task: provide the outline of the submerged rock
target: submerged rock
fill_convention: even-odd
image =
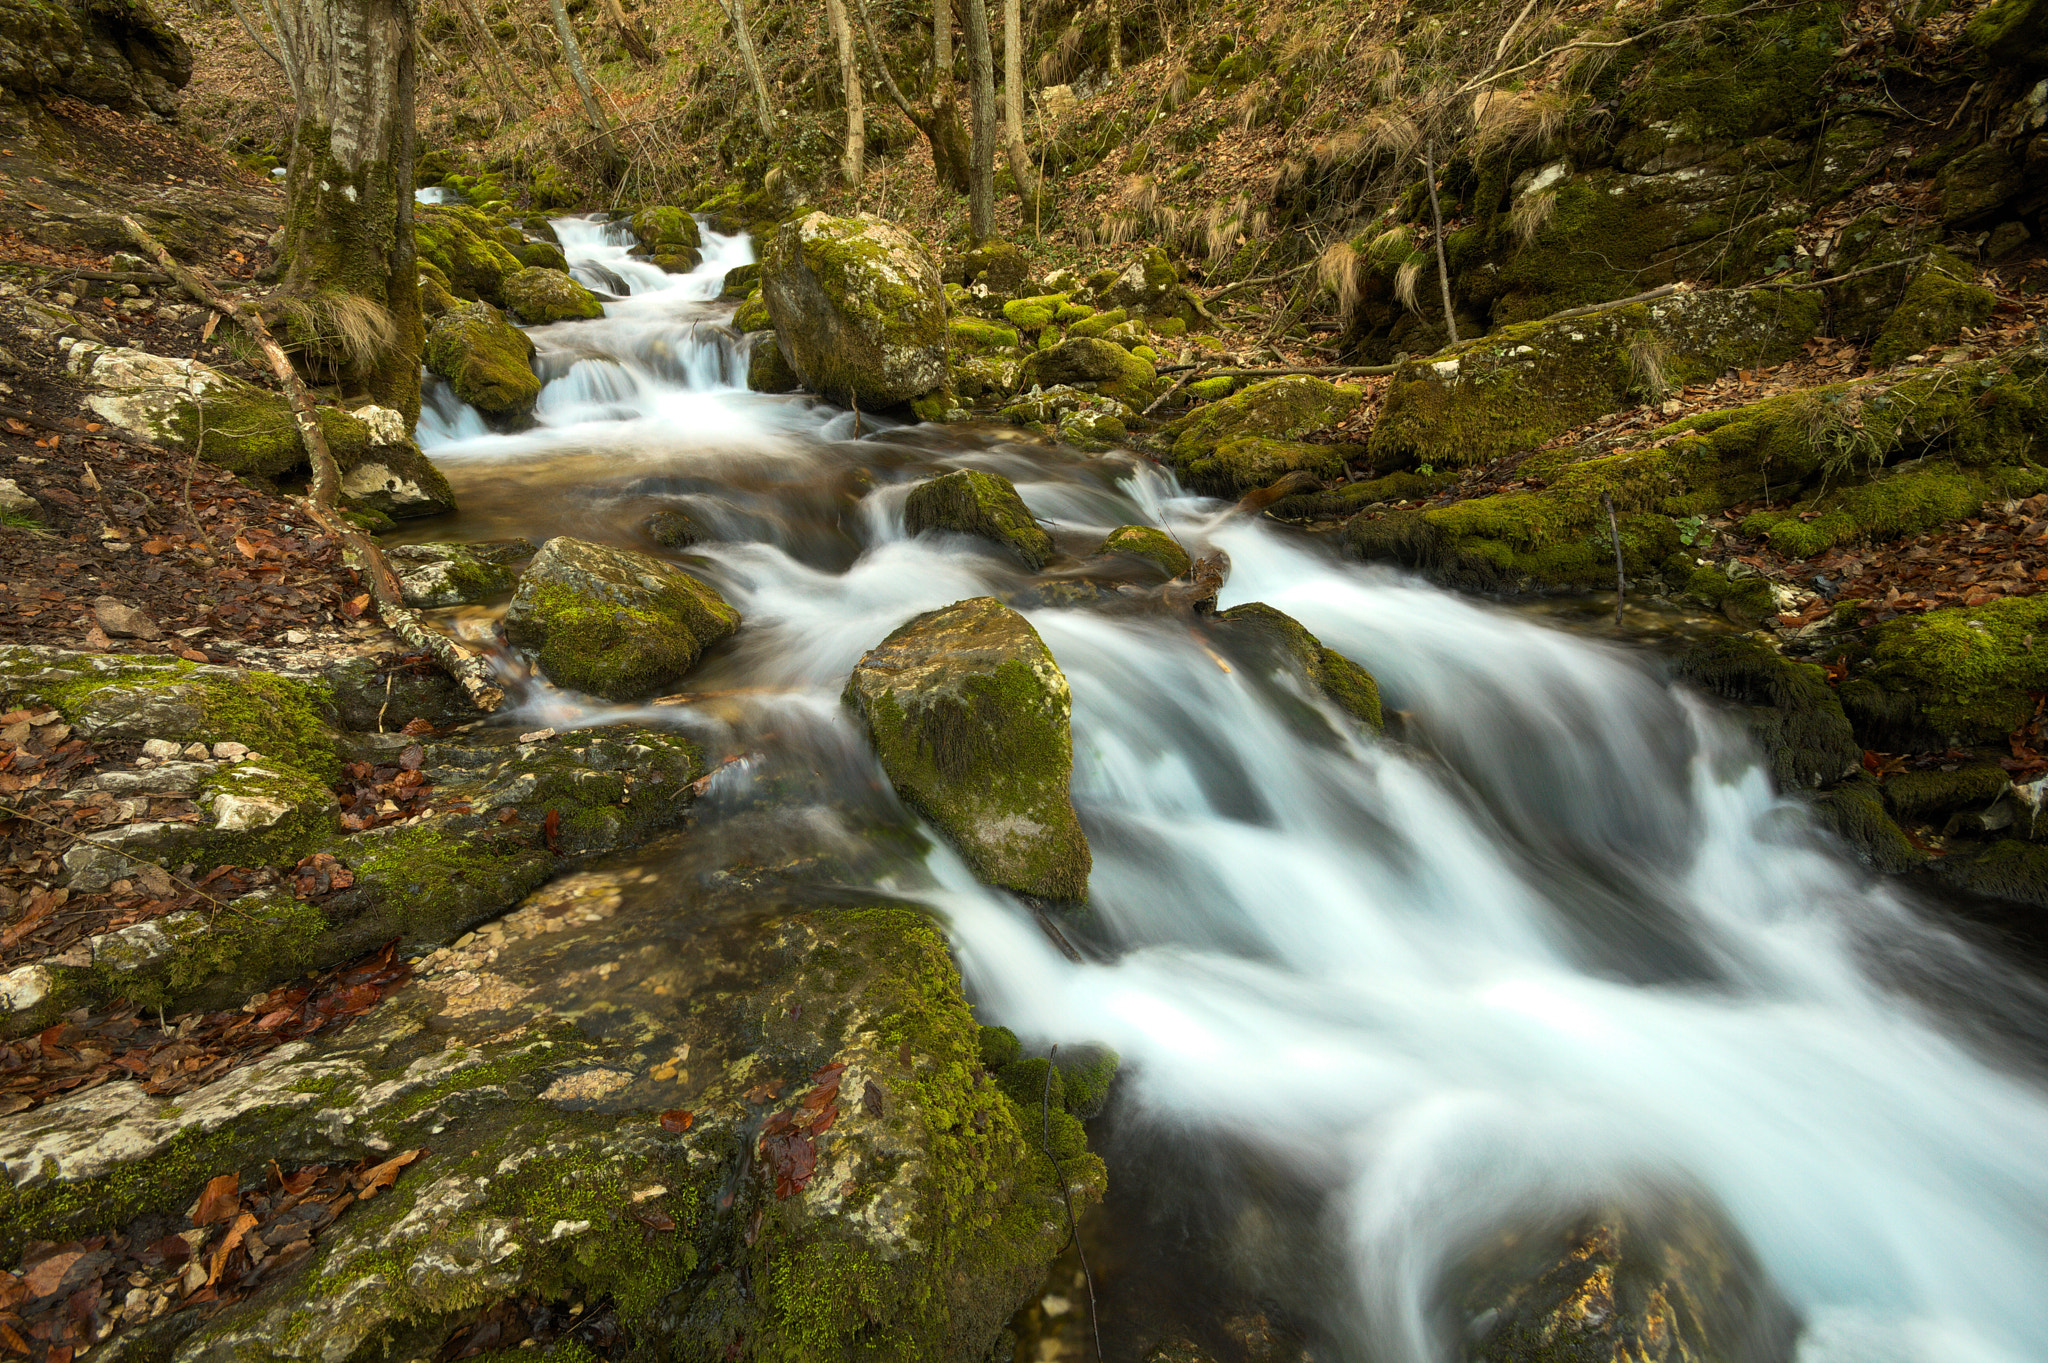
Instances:
[[[856,665],[843,698],[863,716],[883,767],[900,796],[952,839],[981,878],[1004,889],[1056,901],[1073,902],[1085,899],[1092,858],[1069,796],[1072,761],[1069,690],[1065,677],[1028,620],[994,599],[983,596],[920,615],[894,631]]]
[[[677,567],[645,555],[567,537],[557,537],[544,543],[522,576],[503,625],[510,641],[533,652],[546,675],[556,684],[615,701],[646,696],[683,675],[706,646],[735,632],[741,617],[712,587]]]
[[[1297,620],[1263,603],[1246,603],[1216,614],[1217,638],[1237,656],[1248,658],[1269,670],[1286,671],[1356,719],[1378,731],[1384,724],[1377,681],[1364,668],[1324,645]]]
[[[1124,525],[1111,532],[1095,550],[1095,555],[1123,555],[1136,558],[1154,565],[1168,578],[1177,578],[1189,572],[1191,560],[1184,548],[1165,532],[1149,526]]]
[[[442,543],[387,545],[383,551],[398,577],[406,604],[426,609],[478,603],[512,588],[518,577],[517,565],[537,552],[532,541],[522,538],[464,544]]]
[[[531,339],[488,303],[476,302],[453,308],[435,320],[428,333],[424,358],[427,369],[448,380],[458,397],[476,409],[485,419],[501,426],[519,424],[529,418],[542,385],[531,364],[536,350]]]
[[[1012,483],[1001,475],[977,470],[957,470],[917,485],[905,503],[906,528],[913,536],[933,529],[977,536],[1004,547],[1029,569],[1041,569],[1056,551],[1050,536],[1037,524]]]
[[[832,401],[874,409],[902,406],[946,383],[947,340],[945,300],[938,266],[910,233],[867,214],[849,219],[816,213],[783,224],[762,254],[762,292],[781,350],[806,388]]]
[[[603,305],[592,292],[560,268],[528,268],[506,277],[503,286],[507,310],[529,325],[540,325],[567,320],[596,318],[603,315]]]

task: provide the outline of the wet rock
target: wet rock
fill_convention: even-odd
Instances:
[[[425,608],[446,607],[480,602],[512,588],[518,577],[517,565],[537,552],[532,541],[522,538],[461,544],[435,543],[386,546],[384,552],[399,580],[407,605]]]
[[[446,477],[410,438],[401,437],[375,446],[344,464],[339,490],[347,505],[398,520],[428,517],[453,513],[457,508],[454,493]]]
[[[1140,408],[1149,403],[1157,387],[1157,376],[1151,364],[1110,340],[1092,337],[1072,337],[1047,350],[1037,351],[1024,361],[1018,382],[1021,387],[1093,384],[1096,392]]]
[[[849,219],[814,213],[783,224],[762,254],[762,292],[781,349],[805,387],[831,401],[875,409],[898,407],[941,387],[946,381],[946,310],[938,266],[911,234],[868,214]]]
[[[707,537],[694,518],[685,511],[675,508],[667,508],[650,515],[643,524],[643,530],[658,543],[669,548],[685,548]]]
[[[695,219],[682,209],[669,206],[657,206],[640,210],[630,219],[630,227],[637,241],[631,253],[647,258],[668,273],[688,273],[701,263],[701,232]]]
[[[559,536],[544,543],[522,576],[503,625],[509,640],[535,654],[542,670],[556,684],[615,701],[645,696],[680,678],[708,645],[735,632],[741,616],[709,585],[670,564],[637,553]]]
[[[1174,539],[1163,531],[1149,526],[1124,525],[1111,532],[1094,551],[1097,556],[1122,555],[1137,558],[1153,565],[1169,578],[1179,577],[1188,572],[1191,562],[1189,555]]]
[[[455,297],[505,306],[504,281],[527,267],[514,250],[525,243],[524,232],[475,208],[455,205],[421,206],[414,212],[415,238],[419,257],[439,270]]]
[[[565,930],[502,938],[477,965],[457,972],[424,960],[419,981],[343,1032],[291,1044],[174,1100],[119,1081],[65,1097],[5,1124],[0,1161],[15,1186],[0,1216],[0,1253],[15,1261],[27,1241],[116,1232],[140,1217],[180,1219],[209,1179],[224,1170],[346,1163],[403,1150],[427,1151],[373,1201],[360,1201],[319,1233],[308,1255],[253,1295],[213,1313],[180,1312],[125,1326],[106,1347],[123,1357],[350,1357],[387,1333],[430,1355],[492,1307],[526,1298],[613,1302],[623,1336],[665,1357],[839,1358],[878,1351],[944,1363],[981,1363],[1010,1315],[1032,1295],[1067,1237],[1063,1186],[1079,1210],[1102,1195],[1103,1166],[1082,1146],[1049,1163],[1026,1134],[1027,1114],[981,1078],[974,1025],[938,929],[921,913],[887,904],[781,917],[765,929],[700,935],[679,951],[626,914],[587,913],[591,898],[538,896],[532,909]],[[828,1130],[761,1142],[764,1114],[814,1115],[800,1101],[827,1085]],[[740,1040],[721,1010],[678,1010],[675,1002],[713,989],[730,1001],[731,1015],[767,1020]],[[842,1299],[830,1284],[860,1284]]]
[[[486,418],[500,425],[518,424],[529,418],[542,384],[531,366],[535,350],[532,340],[489,304],[477,302],[453,309],[436,320],[428,333],[425,355],[426,368],[448,380],[457,395]]]
[[[1266,673],[1284,672],[1354,718],[1376,730],[1383,727],[1382,705],[1376,680],[1364,668],[1324,645],[1295,619],[1262,603],[1246,603],[1216,614],[1216,638],[1233,655],[1254,665],[1246,670]]]
[[[776,394],[798,391],[803,383],[782,352],[774,329],[754,333],[749,362],[747,383],[751,391]]]
[[[1833,784],[1861,769],[1862,747],[1856,740],[1841,703],[1819,666],[1790,661],[1759,640],[1749,636],[1719,635],[1688,642],[1678,662],[1679,675],[1703,689],[1744,706],[1748,728],[1767,756],[1775,782],[1783,789],[1812,789]]]
[[[723,278],[720,296],[721,300],[744,301],[759,287],[761,265],[757,262],[728,270]]]
[[[1748,1246],[1717,1211],[1700,1199],[1673,1196],[1646,1200],[1643,1206],[1603,1211],[1569,1228],[1510,1233],[1478,1251],[1453,1273],[1457,1300],[1466,1324],[1464,1357],[1472,1363],[1575,1363],[1624,1358],[1654,1363],[1713,1360],[1717,1363],[1777,1363],[1792,1356],[1801,1325],[1796,1314],[1767,1278]]]
[[[848,683],[844,699],[862,715],[883,767],[900,796],[955,842],[980,877],[1004,888],[1058,902],[1085,899],[1091,856],[1069,796],[1072,759],[1069,686],[1054,660],[1024,616],[985,596],[921,615],[903,625],[861,659]]]
[[[1358,407],[1359,393],[1313,377],[1288,376],[1252,385],[1231,397],[1200,406],[1166,427],[1174,468],[1191,487],[1209,495],[1234,499],[1270,484],[1292,472],[1304,470],[1327,483],[1343,474],[1343,450],[1337,447],[1302,443],[1298,437],[1335,427]]]
[[[947,531],[980,537],[1004,547],[1029,569],[1041,569],[1056,551],[1050,536],[1040,527],[1007,477],[978,470],[958,470],[919,484],[905,502],[906,529],[914,535],[932,531]]]
[[[94,618],[100,629],[111,638],[135,638],[154,640],[163,637],[163,630],[139,610],[110,596],[101,596],[94,602]]]
[[[560,268],[526,268],[506,277],[502,286],[507,310],[525,324],[540,325],[568,320],[596,318],[604,314],[603,304],[586,288]]]

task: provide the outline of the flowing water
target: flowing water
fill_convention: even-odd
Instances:
[[[712,537],[682,557],[738,605],[747,623],[689,677],[690,703],[637,710],[588,706],[534,682],[518,719],[565,724],[630,713],[692,728],[716,751],[760,754],[707,798],[696,842],[763,838],[801,868],[804,849],[839,848],[826,863],[944,915],[980,1013],[1037,1043],[1103,1041],[1125,1057],[1113,1123],[1131,1148],[1172,1149],[1196,1199],[1231,1203],[1213,1254],[1302,1317],[1319,1358],[1427,1361],[1457,1354],[1462,1324],[1445,1305],[1444,1274],[1497,1232],[1674,1187],[1704,1192],[1724,1210],[1803,1321],[1802,1360],[2010,1362],[2048,1358],[2048,1109],[2036,1056],[2046,1010],[2037,987],[1835,852],[1771,786],[1733,726],[1636,652],[1342,560],[1326,546],[1193,497],[1143,459],[1053,449],[1006,428],[904,426],[745,389],[741,348],[716,297],[724,271],[752,258],[745,240],[708,235],[703,269],[673,278],[628,258],[622,229],[571,218],[555,224],[580,279],[615,297],[603,319],[534,329],[545,387],[534,429],[498,436],[441,393],[421,433],[459,491],[463,514],[414,537],[577,534],[659,552],[638,526],[660,507],[684,508]],[[1024,605],[1073,685],[1076,803],[1095,853],[1090,960],[1070,962],[1019,905],[978,885],[955,855],[899,807],[836,698],[857,658],[910,615],[977,594],[1042,601],[1016,566],[975,541],[904,535],[901,506],[910,484],[947,465],[1002,471],[1076,561],[1118,523],[1163,524],[1191,550],[1226,548],[1235,567],[1221,604],[1264,600],[1376,674],[1404,741],[1360,738],[1331,711],[1313,726],[1281,682],[1227,669],[1187,618]],[[1228,1183],[1255,1165],[1289,1189],[1266,1200]]]

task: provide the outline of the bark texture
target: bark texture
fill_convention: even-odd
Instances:
[[[745,0],[719,0],[733,28],[734,42],[746,73],[754,100],[758,127],[764,137],[772,137],[775,121],[773,107],[746,15]]]
[[[1011,171],[1018,185],[1026,217],[1032,217],[1038,212],[1040,187],[1026,144],[1023,123],[1023,44],[1020,0],[1003,0],[1004,65],[1003,113],[1005,142]]]
[[[550,8],[569,69],[588,117],[597,134],[599,147],[605,161],[608,178],[616,175],[623,166],[623,159],[613,134],[610,122],[596,96],[594,88],[582,60],[580,45],[576,39],[562,0],[550,0]]]
[[[419,365],[424,333],[419,303],[412,217],[414,178],[414,15],[411,0],[278,0],[274,13],[280,52],[297,93],[297,131],[288,178],[289,209],[286,227],[287,292],[320,304],[359,308],[365,301],[391,319],[390,337],[374,358],[353,357],[342,362],[344,387],[359,387],[413,421],[419,412]]]
[[[996,138],[993,52],[985,0],[962,0],[970,73],[970,234],[978,244],[994,235],[994,153]]]
[[[858,186],[864,175],[864,103],[856,49],[844,0],[825,0],[828,24],[835,39],[846,108],[845,147],[842,160],[842,174],[848,186]]]

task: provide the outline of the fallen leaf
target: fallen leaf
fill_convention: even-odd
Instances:
[[[247,1233],[258,1225],[258,1218],[247,1212],[242,1212],[234,1221],[227,1234],[215,1252],[204,1286],[211,1287],[217,1282],[231,1254],[242,1242]]]
[[[191,1217],[194,1226],[204,1226],[231,1219],[239,1209],[239,1192],[240,1176],[238,1172],[219,1175],[211,1180],[198,1200]]]
[[[402,1169],[425,1154],[426,1150],[422,1148],[400,1153],[355,1177],[354,1181],[360,1200],[368,1200],[381,1190],[392,1185]]]
[[[680,1133],[689,1130],[694,1121],[694,1112],[686,1110],[669,1110],[660,1114],[659,1123],[663,1130],[673,1133]]]

